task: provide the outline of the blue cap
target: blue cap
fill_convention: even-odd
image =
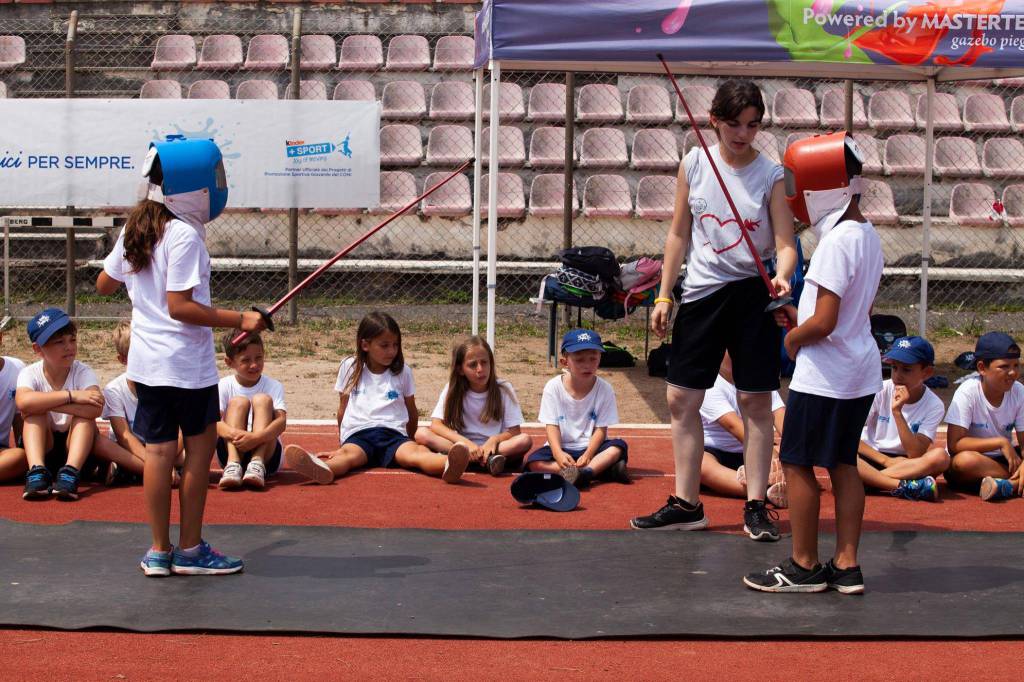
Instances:
[[[513,482],[511,486],[511,492],[514,498],[521,504],[536,504],[553,511],[570,511],[576,508],[580,501],[580,492],[576,487],[569,483],[559,474],[539,472],[526,472],[519,475]]]
[[[909,364],[921,363],[927,366],[934,365],[934,350],[931,344],[925,339],[919,336],[907,336],[895,340],[889,350],[883,357],[883,361],[894,361]]]
[[[33,317],[26,326],[30,342],[43,346],[53,335],[71,324],[71,319],[66,312],[59,308],[54,307],[45,309]]]
[[[561,351],[568,353],[586,350],[596,350],[604,352],[601,339],[599,335],[596,331],[584,329],[573,329],[566,333],[563,337],[561,345]]]
[[[987,361],[1001,359],[1014,359],[1020,357],[1020,347],[1008,334],[1001,332],[989,332],[979,337],[974,351],[975,359]]]

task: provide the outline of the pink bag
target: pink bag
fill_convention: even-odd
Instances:
[[[648,257],[641,257],[640,259],[622,265],[618,283],[626,295],[624,303],[627,311],[630,305],[635,305],[642,302],[646,294],[660,284],[662,271],[662,262]]]

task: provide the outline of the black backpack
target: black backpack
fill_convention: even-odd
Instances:
[[[897,339],[907,336],[907,327],[901,318],[895,315],[879,314],[872,314],[870,318],[871,331],[881,356],[890,350]],[[887,378],[890,374],[891,368],[886,364],[882,362],[882,375]]]
[[[601,356],[599,366],[609,368],[629,368],[635,366],[635,359],[629,351],[610,341],[605,341],[603,344],[604,351]]]
[[[565,267],[574,268],[600,277],[607,280],[611,280],[620,274],[620,267],[613,252],[609,248],[594,246],[582,246],[565,249],[558,252],[557,256]]]

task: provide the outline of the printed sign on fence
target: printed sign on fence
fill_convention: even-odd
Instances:
[[[370,101],[218,100],[0,99],[0,207],[84,207],[129,206],[136,203],[142,163],[150,143],[174,134],[213,139],[222,149],[229,186],[229,208],[367,208],[379,204],[379,103]]]

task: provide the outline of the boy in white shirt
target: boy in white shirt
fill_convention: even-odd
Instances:
[[[938,492],[935,478],[948,469],[950,459],[945,449],[932,447],[936,433],[945,413],[943,402],[923,382],[933,374],[934,350],[928,341],[918,335],[897,339],[882,360],[891,366],[891,378],[883,382],[882,390],[875,396],[862,433],[857,466],[861,478],[867,487],[890,492],[893,496],[911,500],[938,501]]]
[[[263,489],[267,476],[277,473],[281,466],[282,448],[280,437],[286,429],[286,413],[285,394],[282,384],[263,373],[265,358],[264,347],[260,334],[250,333],[236,346],[231,340],[242,332],[236,329],[223,337],[224,362],[233,372],[220,379],[218,387],[222,418],[218,425],[217,455],[223,468],[219,486],[223,489],[237,489],[243,485],[257,489]]]
[[[568,482],[584,489],[597,477],[625,483],[630,482],[627,471],[628,447],[624,440],[607,438],[607,427],[619,422],[614,390],[608,382],[596,375],[603,347],[598,332],[575,328],[564,335],[561,346],[560,365],[569,370],[549,380],[544,389],[538,419],[545,425],[547,443],[527,457],[525,468],[532,471],[561,474]]]
[[[1024,439],[1024,387],[1018,382],[1020,347],[1009,335],[1001,332],[989,332],[978,338],[974,355],[979,376],[964,382],[955,392],[946,415],[947,426],[947,448],[953,459],[944,477],[951,486],[966,491],[979,491],[983,500],[995,500],[1021,495],[1024,490],[1024,469],[1021,465],[1020,449]],[[1012,442],[1016,433],[1016,446]]]
[[[22,417],[15,406],[15,394],[18,375],[25,365],[20,359],[8,356],[0,356],[0,481],[13,480],[24,475],[26,470],[26,456],[23,448],[12,446],[22,438]],[[6,318],[0,325],[0,343],[2,343],[4,329],[11,318]],[[11,437],[12,426],[14,434],[13,441]]]

